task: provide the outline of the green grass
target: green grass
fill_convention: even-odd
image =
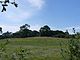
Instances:
[[[26,56],[27,58],[27,60],[63,60],[63,59],[60,53],[60,47],[61,49],[60,45],[61,41],[63,43],[67,43],[68,41],[68,39],[61,38],[57,38],[45,37],[34,37],[30,38],[13,38],[9,39],[9,44],[5,47],[7,47],[7,53],[10,54],[14,52],[15,50],[20,48],[21,47],[28,50],[26,51],[31,53]],[[6,39],[2,40],[0,40],[0,44],[6,42]],[[63,47],[66,48],[65,44],[63,44]]]

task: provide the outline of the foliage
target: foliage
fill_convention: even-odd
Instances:
[[[30,25],[26,24],[21,26],[20,25],[20,30],[22,30],[30,28]]]
[[[2,27],[0,27],[0,35],[2,32]]]
[[[79,34],[74,35],[76,34],[74,34],[72,38],[73,39],[68,40],[67,46],[68,46],[66,50],[61,47],[61,55],[63,56],[64,60],[80,60],[80,47]],[[73,28],[73,33],[75,33],[75,28]],[[61,43],[60,46],[62,46]],[[67,57],[67,58],[66,59],[66,57]]]
[[[65,35],[66,38],[69,38],[70,36],[68,30],[66,30]]]
[[[63,56],[64,60],[79,60],[80,58],[80,41],[76,39],[72,39],[68,40],[67,46],[68,46],[66,50],[62,48],[61,49],[61,55]],[[66,57],[67,57],[67,58],[66,59]]]
[[[39,31],[40,31],[40,36],[49,36],[50,34],[49,35],[50,31],[50,27],[46,25],[42,27],[41,27]]]
[[[20,26],[20,30],[14,33],[8,32],[8,31],[4,33],[0,36],[0,38],[20,38],[33,37],[39,37],[37,36],[46,37],[52,37],[65,38],[69,38],[70,36],[68,31],[66,29],[66,32],[65,32],[58,30],[54,30],[56,31],[49,29],[51,28],[47,25],[46,25],[42,27],[41,27],[39,31],[33,30],[33,31],[29,29],[30,27],[31,26],[27,24],[23,24],[25,25]],[[2,32],[2,29],[1,30]],[[71,36],[72,38],[72,35]]]
[[[19,47],[21,48],[17,48],[13,53],[11,59],[14,60],[27,60],[27,56],[31,53],[25,48]]]
[[[0,44],[0,60],[7,60],[8,59],[9,60],[9,54],[7,52],[8,48],[6,47],[9,43],[9,40],[8,42],[7,38],[5,42]]]
[[[8,32],[8,31],[2,34],[3,39],[4,38],[8,38],[12,37],[11,34],[12,36],[12,32]]]
[[[18,7],[18,5],[15,1],[15,0],[12,2],[8,0],[3,0],[5,1],[0,1],[0,3],[1,3],[3,8],[1,12],[2,12],[6,11],[6,7],[7,7],[9,3],[15,5],[13,6]]]

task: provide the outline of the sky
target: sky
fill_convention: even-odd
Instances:
[[[29,24],[31,26],[30,29],[33,30],[39,30],[40,28],[41,27],[45,25],[47,25],[53,30],[59,30],[66,31],[66,29],[69,30],[70,33],[72,33],[72,28],[73,28],[77,29],[75,30],[80,32],[80,0],[16,0],[16,3],[18,3],[18,8],[15,8],[13,5],[9,4],[8,8],[7,6],[7,11],[2,13],[1,11],[0,14],[0,25],[3,29],[3,32],[10,31],[10,32],[14,32],[18,31],[20,26],[25,24]],[[1,7],[0,12],[2,9],[2,7],[0,3],[0,9]],[[9,1],[14,1],[12,0],[11,0]]]

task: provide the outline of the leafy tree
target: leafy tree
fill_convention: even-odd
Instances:
[[[66,47],[68,48],[65,49],[61,47],[61,55],[63,56],[64,60],[80,60],[80,43],[79,39],[80,35],[79,34],[75,35],[75,28],[73,28],[73,32],[74,34],[70,40],[68,40]],[[62,44],[59,45],[62,46]],[[76,37],[77,35],[77,39]],[[66,57],[67,55],[67,59]]]
[[[65,37],[65,33],[62,31],[57,30],[55,31],[51,30],[49,26],[45,25],[46,26],[41,27],[39,31],[40,32],[40,36],[44,36],[53,37],[57,37],[61,38]]]
[[[21,26],[20,25],[20,30],[22,30],[30,28],[30,25],[26,24]]]
[[[78,32],[75,34],[75,38],[80,39],[80,32]]]
[[[50,36],[49,32],[50,34],[50,27],[46,25],[45,26],[41,27],[39,31],[40,32],[40,36]]]
[[[9,3],[15,5],[13,6],[18,7],[18,5],[15,1],[15,0],[12,2],[11,2],[8,0],[3,0],[5,1],[0,1],[0,3],[1,3],[3,8],[1,12],[2,12],[6,11],[6,7],[7,7]]]
[[[65,33],[62,31],[56,30],[55,32],[54,30],[54,35],[52,36],[56,37],[61,38],[65,37]]]
[[[20,31],[18,31],[12,34],[13,39],[14,38],[20,38],[21,36],[21,35]]]
[[[39,32],[35,30],[33,31],[32,32],[32,37],[34,37],[39,36]]]
[[[66,38],[69,38],[69,34],[68,30],[66,30],[65,35]]]
[[[32,36],[32,31],[27,28],[30,28],[30,25],[26,24],[21,26],[20,25],[20,30],[15,33],[13,33],[13,37],[22,37],[23,38]]]
[[[70,36],[67,30],[66,31],[66,32],[61,31],[57,30],[55,31],[51,30],[49,26],[47,25],[44,26],[40,28],[39,32],[35,30],[33,31],[29,29],[30,27],[31,26],[27,24],[23,24],[25,25],[20,26],[20,30],[14,33],[8,32],[3,33],[1,37],[0,35],[0,39],[1,38],[5,37],[3,38],[15,37],[19,38],[32,37],[41,36],[52,37],[56,37],[60,38],[69,37]],[[2,33],[2,28],[0,28],[0,32]],[[72,36],[72,35],[71,34],[71,36]]]
[[[8,32],[8,31],[2,34],[3,39],[4,38],[8,38],[12,37],[12,32]]]
[[[2,27],[0,27],[0,33],[2,33]]]

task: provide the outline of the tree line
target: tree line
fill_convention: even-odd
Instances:
[[[64,38],[70,38],[72,35],[69,34],[68,30],[65,31],[67,32],[65,32],[58,30],[51,30],[51,28],[47,25],[42,26],[39,31],[33,30],[33,31],[29,29],[30,27],[31,26],[27,24],[23,24],[25,25],[20,26],[20,30],[14,33],[8,31],[4,33],[2,33],[2,29],[0,27],[0,30],[2,34],[1,36],[0,34],[0,38],[20,38],[33,37],[51,37]]]

